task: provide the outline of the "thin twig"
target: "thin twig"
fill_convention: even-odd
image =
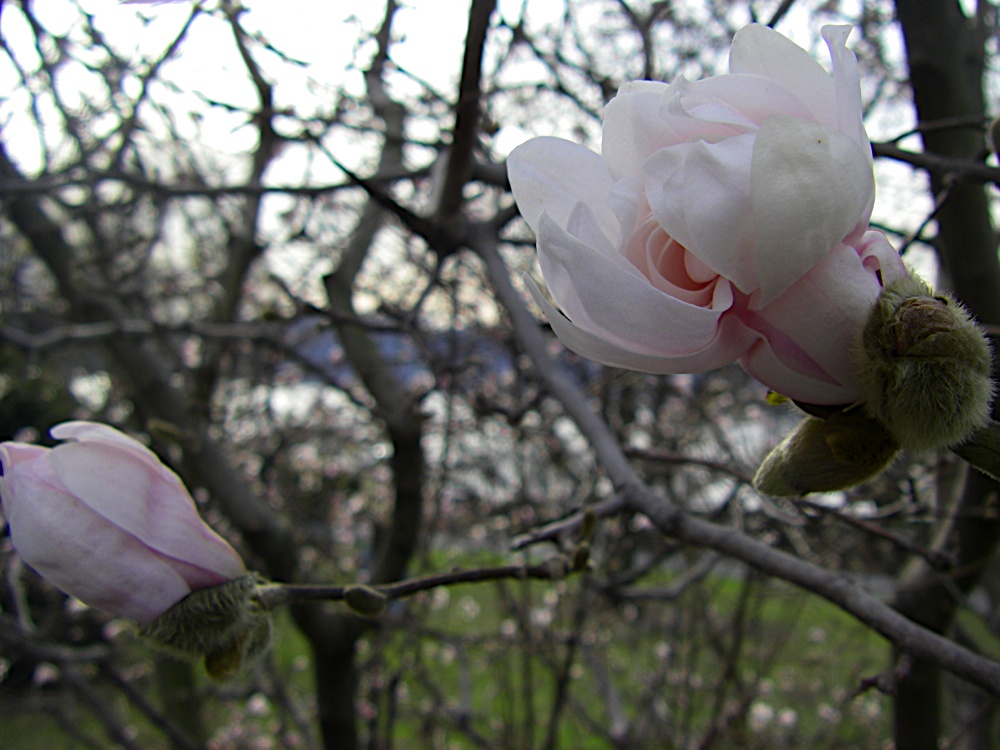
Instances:
[[[391,583],[366,586],[389,600],[401,599],[437,587],[508,579],[517,580],[537,579],[542,580],[561,580],[574,571],[570,561],[560,556],[554,556],[540,563],[529,565],[509,565],[452,571],[407,579]],[[280,606],[313,601],[341,601],[355,585],[321,585],[269,583],[258,586],[255,596],[260,606],[270,611]]]

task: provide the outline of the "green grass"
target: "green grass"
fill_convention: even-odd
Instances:
[[[884,640],[829,603],[781,583],[714,577],[701,582],[674,601],[613,605],[583,589],[581,578],[556,583],[532,581],[458,586],[418,595],[404,605],[414,625],[372,632],[359,646],[359,659],[367,666],[359,698],[373,718],[364,728],[388,734],[388,716],[394,717],[390,735],[399,748],[476,748],[465,729],[489,739],[493,746],[525,749],[542,746],[559,689],[556,675],[568,667],[567,692],[556,728],[559,748],[604,750],[610,746],[600,733],[616,719],[603,678],[618,697],[626,724],[648,721],[660,748],[679,747],[692,738],[704,736],[718,708],[731,719],[718,748],[878,747],[888,735],[889,700],[873,693],[854,696],[861,680],[886,668],[889,651]],[[204,713],[216,731],[271,734],[278,726],[274,710],[249,711],[239,682],[210,684],[199,665]],[[275,621],[275,647],[271,659],[297,706],[312,706],[312,681],[308,645],[283,613]],[[6,750],[81,748],[53,724],[51,713],[6,713],[0,724],[0,746]],[[139,746],[153,750],[167,746],[159,733],[130,711],[125,699],[103,687],[102,692],[120,714],[130,715]],[[106,735],[85,706],[74,711],[74,726],[106,747]],[[148,675],[134,683],[156,699],[149,653],[145,653]],[[676,574],[660,571],[649,585],[667,584]],[[737,685],[723,692],[721,683]]]
[[[833,606],[782,584],[756,583],[744,598],[741,581],[714,578],[676,601],[647,606],[634,620],[594,600],[571,668],[570,693],[559,727],[560,748],[607,748],[609,743],[588,728],[587,715],[599,726],[608,726],[612,718],[594,669],[602,670],[622,700],[624,715],[632,722],[642,719],[644,688],[651,680],[661,680],[660,703],[668,716],[660,724],[679,735],[699,736],[706,731],[715,706],[751,695],[755,704],[774,713],[759,733],[760,747],[778,747],[774,739],[784,737],[789,747],[802,746],[806,739],[832,746],[854,743],[859,748],[887,735],[888,703],[878,695],[852,696],[863,677],[877,674],[887,663],[888,649],[882,639]],[[518,601],[537,609],[554,584],[531,582],[498,587],[470,586],[450,589],[448,605],[427,614],[425,637],[399,633],[379,645],[379,669],[389,672],[407,663],[398,674],[407,691],[396,712],[401,717],[393,736],[405,746],[475,747],[444,713],[462,702],[441,697],[464,695],[472,727],[485,737],[506,738],[499,746],[528,748],[541,745],[556,693],[553,664],[562,665],[575,616],[577,582],[569,581],[554,587],[565,592],[555,606],[551,628],[528,633],[512,624]],[[736,646],[731,635],[740,616],[744,635],[740,642],[737,675],[726,675],[727,656]],[[740,694],[717,696],[716,686],[721,679],[735,679],[745,686]],[[780,726],[790,713],[794,711],[794,726]],[[753,747],[754,735],[745,736],[740,746]],[[604,646],[599,649],[585,642],[588,637]],[[436,739],[427,745],[428,732]]]

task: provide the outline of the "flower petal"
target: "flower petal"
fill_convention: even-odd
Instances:
[[[719,317],[732,302],[719,297],[721,304],[717,309],[696,307],[662,293],[628,263],[628,270],[568,234],[547,216],[543,214],[538,239],[539,261],[551,294],[556,303],[577,326],[605,339],[619,348],[653,356],[677,357],[699,352],[716,340]]]
[[[762,294],[759,303],[763,306],[772,302],[855,229],[870,204],[874,189],[874,176],[863,152],[852,139],[819,125],[794,118],[775,116],[765,121],[758,133],[753,149],[750,192],[752,197],[753,225],[756,232],[756,268]]]
[[[816,121],[835,128],[838,124],[837,99],[833,80],[824,68],[809,53],[781,34],[763,25],[753,24],[740,29],[735,35],[730,53],[729,67],[731,73],[760,75],[773,80],[798,97],[809,109]],[[854,85],[859,86],[856,79]]]
[[[860,396],[852,358],[849,354],[858,342],[861,330],[881,290],[878,273],[869,267],[854,248],[839,245],[779,298],[759,311],[748,325],[764,333],[764,340],[746,355],[742,363],[748,372],[785,396],[814,404],[845,404],[855,402]]]
[[[756,335],[744,327],[736,317],[723,316],[713,338],[701,350],[677,356],[666,356],[660,353],[633,348],[634,342],[619,342],[602,333],[595,333],[575,324],[553,306],[542,294],[532,278],[525,277],[526,284],[534,299],[542,310],[560,341],[568,348],[578,354],[601,364],[655,374],[676,374],[709,371],[730,364],[754,342]]]
[[[54,438],[61,441],[71,441],[101,443],[108,444],[133,456],[138,461],[154,471],[164,466],[159,457],[150,449],[132,437],[106,424],[86,421],[68,421],[53,426],[48,433]]]
[[[684,136],[678,142],[697,139],[713,142],[723,137],[729,137],[755,131],[766,118],[777,112],[790,116],[811,119],[811,112],[796,94],[772,79],[757,75],[729,74],[692,82],[681,79],[677,94],[667,102],[663,119]]]
[[[748,295],[758,288],[758,269],[753,256],[754,227],[750,201],[754,135],[743,135],[715,143],[700,141],[664,149],[651,156],[644,165],[646,193],[653,214],[665,231],[712,270],[733,282],[736,287]]]
[[[68,494],[54,489],[59,480],[52,474],[47,457],[41,456],[28,473],[19,467],[5,477],[5,482],[14,483],[4,495],[4,511],[11,530],[12,542],[24,561],[57,587],[90,605],[143,622],[155,618],[191,591],[186,582],[171,566],[132,536],[119,529]]]
[[[888,241],[882,232],[875,230],[869,230],[863,235],[856,248],[860,255],[864,266],[879,278],[883,287],[910,274],[898,252]]]
[[[685,140],[669,129],[662,119],[662,107],[677,90],[678,82],[671,84],[652,81],[633,81],[621,86],[616,96],[609,101],[605,109],[602,132],[602,156],[613,179],[618,180],[637,174],[646,158],[656,151]]]
[[[830,52],[832,61],[838,130],[853,139],[867,153],[871,162],[871,151],[868,138],[863,125],[863,114],[858,63],[855,54],[847,48],[846,43],[853,28],[849,25],[827,25],[822,27],[821,32]]]
[[[559,138],[541,137],[527,141],[513,150],[507,160],[508,175],[515,200],[522,215],[531,228],[537,233],[542,214],[547,214],[560,225],[565,227],[577,203],[583,202],[592,209],[597,225],[612,244],[617,244],[620,232],[618,221],[609,204],[608,194],[612,186],[612,179],[601,156],[580,145]]]
[[[178,477],[163,464],[153,465],[135,460],[133,454],[109,443],[73,442],[60,445],[52,450],[49,460],[56,474],[69,493],[113,525],[134,536],[148,547],[167,556],[215,573],[227,580],[246,574],[245,566],[237,553],[200,518],[189,494]]]

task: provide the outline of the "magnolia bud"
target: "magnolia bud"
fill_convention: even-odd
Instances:
[[[224,678],[236,673],[243,664],[264,652],[270,641],[270,620],[254,596],[257,580],[254,575],[247,575],[221,585],[203,589],[191,593],[158,617],[140,627],[140,634],[180,655],[204,657],[207,672],[214,678]]]
[[[385,594],[369,586],[358,584],[347,588],[344,594],[344,600],[353,611],[360,615],[368,617],[377,617],[385,611],[388,601]]]
[[[247,576],[246,566],[233,548],[200,519],[194,501],[180,478],[143,444],[107,425],[81,421],[60,424],[51,429],[51,436],[64,442],[52,449],[13,441],[0,443],[0,494],[13,545],[24,561],[58,588],[91,606],[146,624],[192,593]]]
[[[799,424],[783,441],[768,454],[756,472],[753,482],[755,488],[764,493],[776,496],[796,496],[814,492],[826,492],[842,490],[876,476],[890,464],[899,451],[899,444],[880,423],[870,418],[860,408],[845,412],[837,412],[827,418],[809,417]]]
[[[986,336],[960,304],[948,296],[936,295],[920,277],[911,275],[886,285],[869,316],[856,355],[856,365],[867,413],[882,423],[904,449],[927,450],[946,447],[959,443],[988,422],[994,389],[990,376],[991,354]]]

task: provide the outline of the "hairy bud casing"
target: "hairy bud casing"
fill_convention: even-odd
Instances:
[[[264,652],[270,643],[271,631],[270,619],[258,603],[254,594],[258,580],[255,575],[247,575],[221,585],[192,592],[157,618],[141,626],[139,633],[174,653],[185,656],[204,657],[206,669],[211,677],[219,679],[233,675],[246,663]]]
[[[987,338],[962,305],[946,295],[936,295],[923,280],[913,274],[886,285],[870,315],[855,354],[856,367],[868,415],[880,422],[904,449],[929,450],[954,446],[988,423],[994,387],[990,377],[991,353]]]

